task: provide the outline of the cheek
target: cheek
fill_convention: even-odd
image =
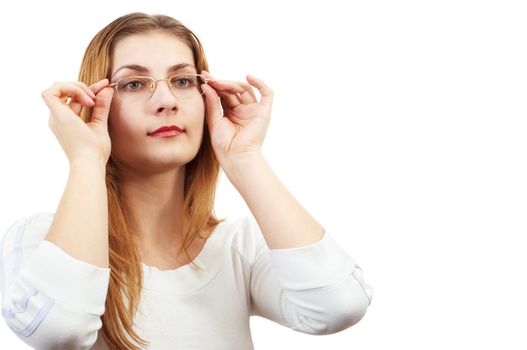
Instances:
[[[118,129],[118,121],[120,117],[121,111],[120,112],[121,107],[119,103],[114,99],[111,104],[109,113],[108,118],[108,130],[111,137],[113,132],[113,131],[117,129]]]
[[[108,130],[111,140],[116,143],[121,139],[133,139],[135,134],[137,134],[138,130],[134,130],[134,124],[132,116],[134,116],[130,113],[126,111],[128,110],[117,103],[111,105],[111,107],[108,118]]]
[[[201,140],[201,136],[203,133],[203,129],[204,125],[206,128],[205,106],[203,102],[199,103],[197,103],[194,107],[192,112],[187,114],[191,116],[191,118],[192,128],[199,137]]]

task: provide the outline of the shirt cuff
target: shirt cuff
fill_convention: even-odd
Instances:
[[[269,249],[270,258],[277,271],[279,278],[283,288],[291,290],[302,290],[325,287],[342,280],[352,274],[356,267],[354,259],[344,251],[340,245],[326,232],[320,241],[314,243],[303,247],[282,249]]]
[[[106,296],[109,284],[110,274],[110,268],[102,268],[76,259],[48,240],[43,240],[39,246],[33,253],[26,264],[20,272],[20,277],[29,285],[61,304],[73,310],[81,310],[90,314],[100,316],[104,313]]]

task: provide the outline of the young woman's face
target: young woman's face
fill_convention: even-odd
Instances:
[[[182,100],[172,94],[166,81],[156,82],[156,88],[152,96],[146,100],[125,100],[114,94],[109,115],[108,125],[112,146],[112,156],[129,168],[141,172],[160,172],[188,163],[195,157],[199,149],[203,135],[205,107],[202,95],[198,92]],[[118,42],[113,52],[110,84],[123,78],[133,76],[149,76],[156,80],[167,78],[177,73],[197,73],[191,49],[174,35],[158,32],[132,35]],[[176,125],[185,130],[177,136],[160,138],[148,134],[162,126],[171,126]],[[121,67],[135,64],[144,67],[144,71]],[[180,64],[189,65],[176,71],[169,71],[170,67]]]

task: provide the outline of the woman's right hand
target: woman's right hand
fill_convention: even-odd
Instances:
[[[49,126],[57,138],[70,163],[82,158],[94,157],[105,165],[109,158],[111,151],[111,142],[108,131],[108,116],[114,91],[108,84],[108,80],[104,79],[88,87],[83,82],[56,82],[49,88],[43,91],[41,95],[50,110]],[[79,117],[82,106],[93,107],[92,120],[86,123]]]

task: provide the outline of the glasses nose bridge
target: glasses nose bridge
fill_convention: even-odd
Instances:
[[[171,78],[155,79],[151,78],[152,83],[150,88],[151,92],[151,96],[154,94],[158,86],[158,82],[166,81],[168,86],[168,88],[171,94],[175,97],[175,94],[173,90],[172,89],[170,82]]]

